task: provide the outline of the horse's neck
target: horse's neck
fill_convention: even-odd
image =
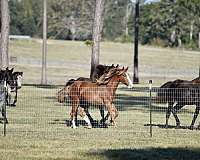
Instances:
[[[113,76],[115,77],[112,77],[107,85],[108,90],[111,94],[112,97],[114,97],[116,90],[119,84],[119,82],[117,78],[118,77]]]

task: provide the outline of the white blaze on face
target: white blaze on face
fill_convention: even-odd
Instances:
[[[17,77],[17,87],[21,87],[22,85],[22,77],[23,76],[19,75]]]
[[[129,83],[128,88],[133,88],[133,82],[132,82],[130,77],[128,73],[125,73]]]

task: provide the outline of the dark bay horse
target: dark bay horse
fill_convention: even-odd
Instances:
[[[76,128],[75,118],[76,118],[77,113],[85,120],[88,125],[88,128],[92,128],[91,122],[87,116],[87,110],[89,106],[90,105],[101,108],[105,106],[106,107],[114,125],[115,125],[115,120],[117,116],[117,110],[114,105],[113,100],[114,102],[115,93],[120,82],[128,86],[133,86],[133,85],[128,74],[127,73],[128,67],[125,69],[114,69],[108,73],[103,75],[103,78],[99,78],[104,80],[103,81],[96,83],[89,82],[85,81],[75,81],[70,88],[69,92],[69,96],[71,101],[72,107],[70,115],[71,115],[72,128]]]
[[[194,114],[193,119],[190,126],[190,130],[194,128],[194,124],[199,113],[200,107],[200,79],[199,77],[192,80],[193,81],[182,80],[178,79],[174,81],[171,81],[167,82],[161,86],[158,92],[157,97],[165,103],[168,103],[168,107],[166,113],[166,129],[168,126],[168,121],[171,113],[172,113],[176,121],[176,126],[179,127],[180,127],[180,121],[177,115],[177,111],[181,109],[183,106],[188,105],[196,105],[196,109]]]
[[[12,104],[10,104],[11,100],[11,94],[12,93],[8,94],[8,105],[12,106],[16,106],[17,101],[18,91],[22,86],[23,72],[20,72],[16,71],[18,72],[13,72],[14,84],[14,89],[10,91],[15,93],[14,99]]]
[[[8,91],[14,89],[14,85],[15,81],[14,83],[13,72],[13,68],[9,70],[7,67],[6,70],[0,70],[0,107],[1,113],[6,123],[8,123],[8,122],[5,112],[6,112],[5,108],[7,97],[7,92],[10,92]]]

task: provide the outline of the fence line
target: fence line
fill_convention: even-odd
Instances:
[[[70,117],[71,105],[69,97],[66,94],[65,103],[58,103],[56,95],[60,89],[56,87],[46,86],[24,86],[19,92],[18,102],[16,107],[7,106],[7,115],[9,123],[7,125],[5,129],[0,125],[0,130],[6,131],[8,135],[16,135],[21,136],[26,135],[33,136],[38,134],[43,137],[50,135],[54,137],[60,137],[64,136],[69,132],[71,137],[75,131],[76,134],[92,136],[90,135],[99,131],[109,135],[114,134],[111,132],[115,131],[115,134],[141,134],[153,136],[154,126],[160,127],[165,127],[165,115],[168,108],[166,102],[170,97],[179,96],[177,99],[174,99],[174,105],[180,100],[186,103],[187,107],[177,112],[181,117],[181,123],[184,127],[189,124],[194,114],[193,107],[188,106],[198,104],[200,97],[200,89],[196,88],[188,89],[190,88],[172,89],[168,88],[162,89],[155,87],[141,87],[130,89],[122,87],[118,88],[114,103],[120,115],[116,118],[117,124],[117,128],[110,126],[103,126],[99,125],[99,121],[101,118],[99,109],[94,106],[89,106],[89,111],[95,121],[94,125],[96,124],[93,129],[89,131],[83,127],[87,124],[78,116],[79,129],[75,130],[71,129],[70,122]],[[170,126],[175,128],[176,126],[173,116],[170,120]],[[195,123],[198,124],[198,117]],[[105,109],[105,115],[108,113]]]

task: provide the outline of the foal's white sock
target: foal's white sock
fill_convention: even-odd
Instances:
[[[72,128],[76,128],[75,119],[73,119],[72,122]]]
[[[83,117],[83,121],[84,119],[90,128],[92,126],[90,121],[88,117],[86,115]]]

